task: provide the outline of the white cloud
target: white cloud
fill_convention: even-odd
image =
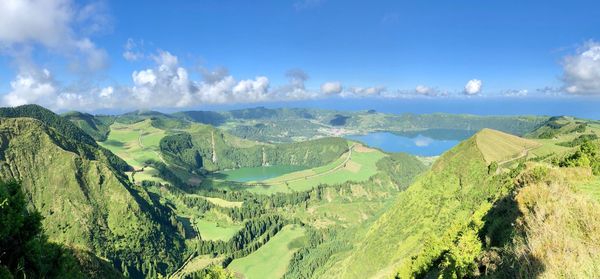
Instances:
[[[123,53],[123,58],[127,60],[128,61],[136,61],[141,59],[145,57],[144,53],[143,52],[139,50],[138,43],[137,43],[131,38],[129,38],[126,43],[124,47],[125,51]],[[143,46],[143,41],[139,44]]]
[[[41,0],[35,1],[13,0],[4,0],[0,2],[0,41],[10,44],[15,43],[22,43],[37,42],[47,46],[56,47],[69,38],[71,31],[69,25],[72,19],[74,13],[69,2],[65,0]]]
[[[70,61],[72,68],[76,70],[97,70],[107,66],[107,56],[105,51],[97,47],[86,35],[95,33],[105,25],[108,19],[102,15],[102,11],[98,5],[89,4],[79,9],[69,0],[2,0],[0,4],[0,46],[12,50],[7,53],[30,53],[18,51],[22,49],[31,49],[32,45],[38,44],[64,54]],[[77,29],[73,27],[77,24]],[[17,62],[22,61],[17,58]]]
[[[212,70],[202,67],[199,68],[200,73],[202,76],[204,81],[210,84],[212,84],[218,82],[230,74],[227,68],[221,67]]]
[[[550,96],[557,96],[562,95],[564,91],[562,88],[556,87],[547,86],[545,87],[536,89],[536,92],[543,95]]]
[[[342,86],[340,82],[338,81],[335,81],[331,82],[326,82],[322,84],[320,88],[322,93],[327,94],[325,95],[339,94],[342,90]]]
[[[235,97],[240,97],[244,99],[255,101],[262,101],[267,100],[269,85],[269,79],[263,76],[259,76],[254,80],[244,80],[240,81],[237,85],[233,87],[232,92]]]
[[[401,96],[404,97],[410,97],[410,95],[414,95],[421,96],[435,97],[444,96],[448,96],[449,93],[447,91],[443,91],[438,88],[434,87],[430,87],[425,85],[417,85],[414,91],[415,92],[398,92],[403,94],[400,95],[409,95],[407,96]]]
[[[178,58],[167,51],[165,51],[159,50],[158,54],[153,56],[153,58],[157,64],[166,67],[173,69],[174,68],[179,64]]]
[[[431,88],[423,85],[418,85],[415,90],[418,94],[426,95],[430,94],[431,90]]]
[[[139,72],[135,71],[132,73],[132,77],[133,81],[136,86],[153,86],[156,84],[157,78],[155,74],[153,69],[147,69]]]
[[[360,97],[377,96],[385,92],[387,88],[379,86],[381,87],[351,87],[346,91],[342,92],[341,96],[348,97]]]
[[[510,89],[512,90],[508,90],[503,93],[503,96],[510,97],[523,97],[528,96],[529,92],[527,89],[519,89],[521,90],[514,89]]]
[[[308,74],[306,74],[303,70],[299,69],[291,69],[286,72],[286,75],[290,80],[291,85],[297,88],[305,89],[305,83],[309,78]]]
[[[592,41],[590,41],[577,51],[575,55],[565,57],[563,61],[563,80],[565,83],[565,92],[573,94],[600,94],[600,43]]]
[[[7,94],[3,96],[3,102],[10,106],[16,106],[31,103],[43,102],[56,97],[57,90],[50,74],[48,70],[44,69],[44,70],[37,72],[24,74],[20,74],[10,83],[11,87],[11,91]]]
[[[469,80],[465,86],[464,91],[465,94],[470,95],[475,95],[480,93],[482,89],[482,81],[477,79],[471,79],[473,80]]]
[[[221,68],[211,71],[201,68],[198,73],[204,78],[196,81],[188,70],[180,64],[178,57],[167,51],[159,51],[152,57],[155,63],[153,67],[133,71],[131,75],[132,86],[118,86],[90,87],[89,83],[74,84],[68,87],[59,86],[48,70],[40,70],[22,71],[11,84],[11,90],[2,97],[2,105],[13,106],[31,103],[36,103],[55,110],[85,110],[90,111],[114,108],[125,109],[175,108],[190,107],[206,104],[245,103],[315,99],[338,93],[342,96],[359,97],[378,96],[385,91],[385,87],[352,87],[344,91],[341,83],[336,81],[324,83],[319,91],[307,89],[305,84],[309,77],[304,71],[297,69],[288,71],[286,75],[289,79],[289,83],[278,86],[272,86],[268,77],[260,75],[253,79],[237,80],[228,73],[227,69]]]
[[[111,86],[101,89],[99,96],[105,98],[109,98],[113,95],[114,91],[114,88]]]

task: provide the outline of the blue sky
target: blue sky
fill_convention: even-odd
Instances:
[[[425,98],[437,102],[450,98],[552,98],[585,96],[594,100],[600,89],[600,4],[594,1],[359,1],[323,0],[253,1],[136,1],[2,0],[0,10],[0,92],[6,105],[36,102],[58,110],[76,109],[191,108],[207,105],[253,104],[305,100],[372,98]],[[213,81],[207,82],[206,73],[212,73]]]

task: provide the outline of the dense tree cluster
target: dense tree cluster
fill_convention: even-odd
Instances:
[[[194,250],[199,254],[224,254],[228,255],[228,259],[224,260],[227,264],[235,258],[243,257],[255,251],[267,242],[287,224],[292,223],[278,215],[267,215],[259,218],[249,220],[244,223],[244,227],[233,236],[230,240],[226,241],[221,240],[217,241],[202,240],[196,244]]]
[[[187,274],[182,278],[187,279],[232,279],[236,278],[234,274],[230,271],[218,265],[210,265],[210,266],[199,271],[189,274]]]
[[[315,271],[324,266],[332,255],[341,251],[350,249],[352,245],[338,236],[336,230],[317,230],[309,227],[307,230],[305,246],[300,248],[293,256],[289,264],[288,269],[283,278],[289,279],[304,278],[314,278]]]
[[[600,148],[597,142],[585,140],[578,148],[574,153],[564,158],[557,164],[562,167],[590,167],[595,175],[600,175]]]

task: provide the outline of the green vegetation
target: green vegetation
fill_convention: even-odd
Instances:
[[[261,144],[240,139],[208,126],[203,126],[195,124],[187,133],[166,136],[160,142],[160,150],[167,162],[190,170],[197,171],[201,168],[207,171],[214,171],[247,167],[272,166],[283,165],[313,167],[320,166],[336,159],[348,149],[346,141],[339,138],[327,138],[297,143],[273,145]]]
[[[556,137],[560,135],[568,134],[583,133],[586,129],[588,125],[586,121],[574,119],[575,118],[562,116],[560,117],[552,117],[542,125],[534,131],[528,134],[529,137],[543,139],[551,139]]]
[[[331,163],[318,167],[291,173],[274,178],[263,180],[247,190],[256,193],[267,193],[297,191],[308,190],[319,184],[330,185],[341,184],[349,181],[358,182],[366,181],[378,172],[377,163],[381,159],[387,157],[384,153],[378,150],[367,148],[359,144],[349,143],[353,145],[352,152],[347,152]]]
[[[497,162],[500,164],[503,162],[513,160],[518,157],[522,157],[526,156],[528,151],[540,145],[537,142],[525,139],[512,135],[489,129],[482,129],[476,136],[477,147],[484,156],[485,161],[488,163]]]
[[[405,191],[400,193],[394,203],[380,218],[364,229],[359,229],[355,236],[346,241],[355,243],[352,249],[333,250],[325,245],[320,254],[327,255],[327,250],[331,251],[327,264],[322,264],[314,274],[339,274],[333,277],[347,278],[366,277],[384,277],[400,270],[408,277],[426,274],[434,261],[437,271],[460,277],[469,275],[477,265],[473,263],[483,247],[477,241],[477,232],[482,226],[482,216],[486,214],[486,203],[501,196],[507,189],[503,171],[498,175],[489,172],[489,165],[484,158],[512,158],[517,161],[519,155],[530,145],[523,145],[529,141],[494,131],[482,131],[469,140],[463,142],[440,157],[429,172],[421,176]],[[486,144],[492,141],[495,137],[508,147],[519,146],[523,149],[513,148],[504,148],[509,154],[498,154],[496,150],[486,148]],[[441,242],[444,246],[436,244]]]
[[[89,145],[85,139],[89,137],[68,121],[58,121],[59,116],[50,114],[43,108],[36,112],[34,106],[29,106],[24,110],[16,107],[14,111],[31,112],[30,118],[26,113],[21,113],[15,118],[0,118],[1,158],[0,179],[7,181],[18,180],[22,183],[22,188],[28,199],[28,206],[37,209],[43,217],[42,224],[50,241],[59,243],[89,251],[100,257],[109,259],[124,273],[134,277],[146,276],[155,277],[159,273],[165,274],[174,269],[181,260],[183,245],[175,227],[168,221],[172,212],[142,188],[130,183],[121,169],[121,160],[108,151],[100,147],[93,141]],[[59,131],[68,131],[74,138],[66,136]],[[32,119],[41,115],[45,117],[44,121]]]
[[[42,216],[36,212],[29,212],[26,207],[25,196],[19,184],[14,182],[0,182],[0,278],[25,278],[29,277],[40,278],[121,278],[120,274],[108,263],[84,252],[71,250],[56,244],[48,242],[41,224]]]
[[[194,223],[200,233],[200,238],[207,240],[219,240],[226,241],[230,239],[241,229],[241,225],[235,225],[229,224],[225,221],[209,221],[205,219],[201,219]]]
[[[100,143],[104,147],[110,150],[131,165],[136,169],[140,169],[144,166],[146,161],[151,159],[156,160],[160,160],[159,147],[159,142],[165,135],[165,131],[154,127],[152,120],[145,120],[132,124],[113,123],[110,127],[110,133],[105,141]]]
[[[435,114],[418,115],[414,114],[404,114],[400,115],[380,113],[372,111],[348,112],[341,113],[336,111],[309,109],[276,109],[257,108],[219,113],[223,116],[220,127],[239,137],[261,141],[278,142],[300,141],[325,136],[364,133],[379,131],[388,131],[406,135],[422,134],[437,139],[463,139],[484,128],[490,128],[518,135],[523,135],[530,132],[547,121],[548,117],[479,116],[469,115]]]
[[[70,144],[64,141],[57,140],[57,144],[64,149],[99,161],[103,158],[108,161],[111,165],[117,169],[124,171],[130,170],[130,167],[124,161],[107,150],[99,147],[92,137],[87,134],[74,125],[69,121],[40,106],[34,105],[25,105],[21,106],[8,108],[0,108],[0,117],[11,118],[28,118],[35,119],[47,126],[51,128],[59,134],[73,142],[81,144]]]
[[[151,111],[138,111],[117,116],[96,116],[74,112],[59,116],[35,105],[0,110],[0,181],[18,180],[21,184],[0,184],[0,277],[113,277],[234,278],[234,274],[246,278],[417,278],[522,278],[539,277],[588,278],[599,277],[598,226],[594,221],[599,209],[600,123],[567,117],[484,117],[464,115],[393,115],[375,112],[341,112],[306,109],[247,109],[224,112],[186,112],[167,114]],[[407,154],[390,154],[333,136],[382,130],[403,134],[425,134],[440,138],[471,137],[437,159],[429,170],[419,159]],[[255,168],[299,168],[279,176],[244,182],[229,181],[223,174]],[[528,134],[526,139],[482,127],[494,128],[520,135]]]
[[[283,175],[294,172],[303,170],[306,168],[302,166],[275,165],[277,166],[246,167],[237,169],[221,171],[215,174],[215,178],[219,178],[223,175],[223,180],[239,182],[261,182],[268,179],[282,176]]]
[[[578,148],[578,150],[572,154],[566,157],[562,161],[558,162],[561,167],[590,167],[594,175],[600,175],[600,148],[597,142],[588,141],[584,141]]]
[[[288,225],[281,230],[277,235],[255,252],[245,257],[234,260],[228,267],[228,269],[244,274],[245,278],[251,279],[254,278],[281,278],[286,271],[289,262],[295,251],[303,246],[303,241],[304,229],[298,226]]]
[[[116,117],[110,116],[96,116],[86,113],[78,112],[74,111],[72,112],[65,113],[61,115],[61,116],[70,121],[78,127],[97,141],[105,141],[107,138],[110,131],[110,126],[114,121]]]
[[[184,278],[189,279],[232,279],[236,278],[234,274],[232,272],[225,269],[217,265],[212,265],[207,268],[203,269],[202,270],[185,276]]]

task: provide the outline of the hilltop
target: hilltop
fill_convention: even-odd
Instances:
[[[475,135],[475,139],[478,149],[482,154],[485,160],[488,164],[494,162],[500,163],[526,156],[528,151],[536,147],[540,147],[540,144],[534,141],[491,129],[483,129]]]

